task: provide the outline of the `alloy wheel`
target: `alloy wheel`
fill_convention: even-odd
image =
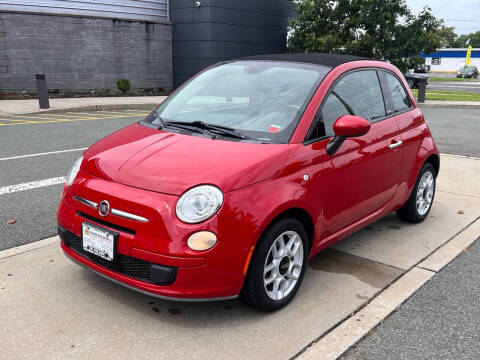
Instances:
[[[426,214],[431,206],[433,200],[433,196],[434,192],[435,182],[433,174],[429,170],[423,174],[423,175],[419,183],[417,191],[416,202],[416,206],[418,214],[422,216]]]
[[[281,300],[288,296],[295,287],[301,274],[303,264],[304,252],[302,240],[299,235],[294,231],[286,231],[277,237],[270,248],[265,262],[263,278],[265,291],[269,298],[273,300]]]

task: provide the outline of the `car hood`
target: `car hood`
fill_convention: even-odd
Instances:
[[[273,177],[280,172],[288,157],[288,144],[264,144],[221,140],[180,134],[151,129],[135,123],[97,142],[86,151],[81,169],[93,175],[111,181],[143,189],[175,195],[180,195],[188,189],[199,184],[212,184],[227,192],[253,184]]]

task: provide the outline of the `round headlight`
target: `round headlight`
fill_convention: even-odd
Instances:
[[[187,223],[198,223],[206,220],[215,214],[220,208],[223,202],[223,193],[217,187],[209,185],[202,185],[191,189],[183,194],[177,203],[176,210],[177,217],[181,220]]]
[[[79,172],[81,163],[82,163],[83,157],[80,157],[80,158],[76,160],[69,172],[66,178],[66,182],[67,186],[70,186],[73,182],[78,173]]]

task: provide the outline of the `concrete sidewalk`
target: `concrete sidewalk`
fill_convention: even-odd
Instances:
[[[365,305],[386,297],[389,301],[388,309],[381,314],[384,318],[399,305],[397,291],[412,283],[419,287],[437,272],[439,259],[443,265],[461,252],[466,240],[460,237],[480,215],[480,190],[476,181],[480,175],[480,159],[443,155],[434,206],[427,220],[417,225],[403,223],[392,214],[342,241],[333,248],[323,252],[310,261],[303,285],[293,302],[282,311],[266,314],[247,307],[237,300],[207,303],[183,303],[159,300],[137,293],[106,280],[70,262],[61,252],[57,237],[0,252],[0,324],[9,324],[0,341],[0,359],[31,358],[65,358],[80,359],[139,358],[242,359],[246,356],[262,359],[288,359],[295,356],[312,343],[322,344],[322,334],[331,334],[344,323],[366,324],[363,330],[367,331],[382,319],[373,312],[357,312]],[[334,358],[362,336],[360,331],[353,336],[337,337],[341,342],[327,354],[312,346],[300,358]],[[477,236],[478,228],[468,233]]]
[[[24,100],[0,100],[0,116],[11,115],[15,115],[44,112],[82,111],[91,111],[102,110],[107,111],[114,110],[137,109],[151,109],[162,102],[167,96],[143,96],[141,97],[93,97],[71,98],[64,98],[50,99],[50,109],[43,110],[39,108],[38,100],[34,99]],[[428,100],[424,104],[419,104],[421,108],[441,107],[454,108],[476,108],[480,109],[480,102],[456,101]]]
[[[62,98],[50,99],[50,109],[40,109],[38,100],[34,99],[24,100],[0,100],[0,115],[15,115],[44,112],[82,111],[91,111],[102,110],[107,111],[114,110],[137,109],[152,109],[164,100],[167,96],[141,96],[139,97],[90,97],[68,98]]]

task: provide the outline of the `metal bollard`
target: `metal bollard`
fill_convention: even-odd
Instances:
[[[418,97],[417,102],[419,103],[423,103],[425,102],[425,98],[427,81],[426,79],[422,79],[418,81]]]
[[[36,83],[40,109],[48,109],[49,107],[48,91],[46,79],[45,74],[36,74]]]

